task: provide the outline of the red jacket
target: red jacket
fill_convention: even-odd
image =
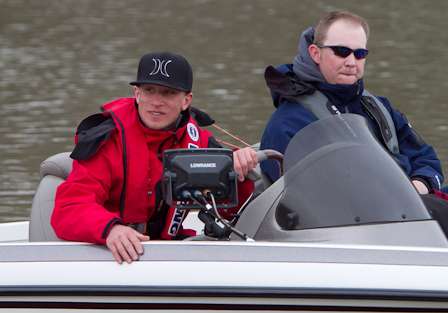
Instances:
[[[89,117],[80,124],[77,133],[77,146],[72,154],[75,158],[72,171],[66,181],[60,185],[56,193],[55,206],[51,219],[51,223],[58,237],[67,240],[80,241],[104,244],[111,227],[117,223],[127,224],[146,223],[155,213],[160,203],[156,203],[157,185],[162,175],[161,153],[166,149],[185,148],[207,148],[212,134],[198,126],[195,120],[189,117],[175,131],[153,130],[147,128],[140,122],[134,98],[123,98],[103,105],[104,114]],[[171,225],[176,208],[170,208],[166,215],[166,221],[160,237],[164,239],[170,239],[176,235],[178,228]],[[246,198],[253,188],[253,184],[245,184],[241,190]],[[101,126],[93,127],[88,126],[86,130],[82,130],[83,123],[93,122]],[[92,138],[100,138],[100,142],[91,143]],[[82,154],[89,151],[87,156]],[[80,138],[85,135],[86,139]]]

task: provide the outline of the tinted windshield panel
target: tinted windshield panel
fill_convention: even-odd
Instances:
[[[410,220],[419,220],[430,219],[428,212],[406,175],[389,154],[372,134],[364,117],[352,114],[341,114],[317,121],[304,128],[292,139],[285,153],[285,190],[276,212],[276,220],[284,229],[300,229]]]

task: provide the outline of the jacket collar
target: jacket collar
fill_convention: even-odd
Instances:
[[[348,107],[349,108],[353,106],[359,105],[360,101],[364,88],[362,80],[359,80],[355,83],[350,85],[346,84],[333,84],[325,83],[321,82],[316,84],[317,89],[324,93],[328,98],[330,102],[340,108]]]

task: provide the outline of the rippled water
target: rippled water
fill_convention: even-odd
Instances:
[[[195,71],[194,104],[212,114],[219,124],[250,142],[258,141],[265,122],[273,110],[263,78],[265,65],[290,62],[295,54],[299,32],[316,21],[324,11],[342,8],[352,10],[366,17],[371,25],[372,32],[366,78],[368,89],[375,93],[388,96],[401,111],[405,112],[415,127],[437,150],[446,170],[448,166],[448,102],[445,92],[448,88],[445,72],[448,56],[445,51],[448,42],[446,13],[448,9],[448,1],[328,1],[264,0],[242,1],[238,0],[214,1],[203,0],[127,1],[74,0],[40,1],[0,0],[0,197],[0,221],[20,220],[28,217],[33,194],[39,180],[39,165],[47,156],[72,149],[72,137],[77,123],[88,114],[96,112],[101,103],[130,93],[128,82],[134,79],[139,57],[146,52],[158,50],[172,50],[185,55],[191,62]]]

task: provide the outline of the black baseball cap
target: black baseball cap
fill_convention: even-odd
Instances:
[[[130,85],[151,84],[156,84],[187,92],[192,90],[193,75],[191,66],[183,56],[168,52],[157,52],[145,54],[141,59],[139,63],[136,81],[130,82]]]

